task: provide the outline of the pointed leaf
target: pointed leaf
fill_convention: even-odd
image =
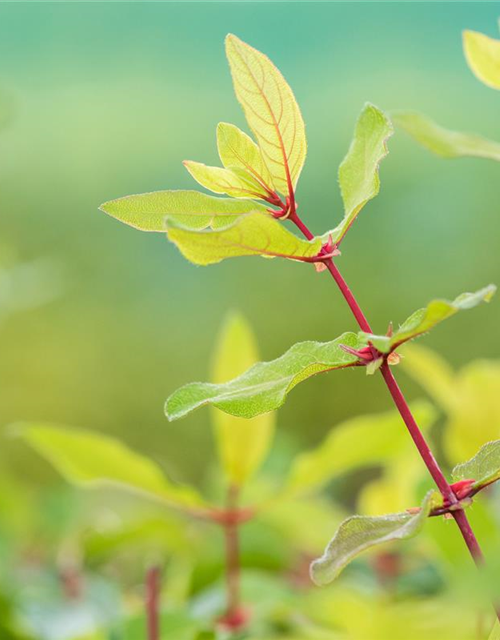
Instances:
[[[339,180],[345,211],[343,220],[332,233],[334,243],[340,242],[364,205],[378,194],[380,188],[379,171],[379,165],[388,152],[386,143],[393,133],[393,128],[389,119],[382,111],[372,104],[366,104],[358,119],[350,148],[339,169]]]
[[[392,336],[380,336],[372,334],[363,334],[381,353],[390,353],[401,344],[427,332],[442,321],[454,315],[459,311],[472,308],[483,302],[489,302],[497,289],[494,285],[490,285],[473,293],[463,293],[452,301],[441,299],[433,300],[424,308],[418,310],[408,317]]]
[[[240,216],[258,212],[267,213],[266,207],[251,200],[237,200],[229,198],[219,198],[194,191],[161,191],[128,196],[107,202],[100,206],[100,210],[135,228],[146,231],[165,232],[165,221],[167,217],[172,221],[192,229],[217,228],[221,226],[226,226],[236,221]]]
[[[454,481],[469,479],[476,480],[472,488],[480,488],[490,484],[500,479],[500,440],[485,443],[472,459],[458,465],[453,469],[452,474]]]
[[[409,538],[417,534],[422,528],[432,508],[441,503],[441,497],[436,491],[432,490],[426,496],[419,511],[415,513],[404,512],[382,516],[352,516],[344,521],[327,547],[322,557],[312,563],[311,568],[311,578],[318,585],[324,585],[333,581],[350,562],[363,552],[371,548],[390,541]]]
[[[408,435],[402,427],[401,416],[396,410],[385,413],[357,417],[335,426],[320,445],[314,449],[301,454],[293,461],[285,491],[294,495],[315,491],[337,476],[362,466],[378,465],[398,457],[408,441]],[[412,412],[422,430],[427,430],[435,419],[436,413],[431,404],[422,401],[412,406]]]
[[[463,34],[463,42],[465,55],[469,66],[478,79],[490,87],[496,89],[500,89],[500,41],[489,37],[481,33],[467,30]]]
[[[258,363],[240,376],[224,384],[196,383],[189,384],[176,391],[168,398],[165,408],[167,417],[171,420],[177,419],[202,406],[210,404],[232,415],[248,418],[279,408],[284,402],[287,394],[299,383],[316,374],[357,364],[357,358],[343,350],[340,345],[345,345],[357,349],[367,345],[355,333],[345,333],[334,341],[323,343],[309,341],[296,344],[278,359],[268,362]]]
[[[282,194],[289,194],[290,186],[295,187],[305,160],[307,148],[304,124],[301,113],[291,89],[279,71],[266,56],[233,35],[228,35],[226,39],[226,51],[232,75],[236,95],[243,108],[248,123],[259,143],[263,159],[272,177],[274,185]]]
[[[420,113],[408,111],[395,111],[390,114],[394,124],[406,132],[417,142],[432,152],[444,158],[475,157],[490,159],[500,161],[500,143],[495,142],[476,134],[453,131],[440,126],[429,118]]]
[[[263,159],[258,145],[246,134],[237,127],[231,124],[225,123],[219,123],[217,127],[217,143],[219,155],[222,163],[224,167],[233,169],[238,168],[245,171],[255,179],[263,187],[265,191],[274,192],[274,186],[272,177]]]
[[[192,487],[172,484],[154,462],[146,457],[136,453],[119,441],[108,436],[88,431],[44,424],[20,424],[17,430],[20,436],[41,455],[45,458],[71,483],[89,487],[97,487],[105,485],[116,485],[133,492],[183,508],[190,508],[203,505],[203,500]]]
[[[247,420],[213,409],[213,420],[217,438],[219,455],[226,476],[230,484],[239,486],[246,482],[259,467],[269,451],[275,427],[275,414],[271,412]],[[215,383],[223,383],[241,374],[259,360],[255,337],[249,324],[241,314],[231,314],[226,321],[216,346],[212,377]]]
[[[228,195],[235,198],[261,198],[266,195],[266,191],[261,187],[251,175],[237,169],[233,171],[229,169],[217,167],[212,167],[198,162],[190,161],[184,161],[184,165],[195,180],[204,187],[215,193]]]
[[[281,257],[300,261],[313,262],[313,258],[317,256],[322,246],[322,238],[316,238],[310,241],[302,239],[290,232],[280,223],[268,214],[255,213],[255,214],[238,218],[232,225],[221,229],[200,231],[187,228],[172,223],[170,218],[167,219],[167,230],[169,239],[175,244],[186,258],[195,264],[202,265],[213,264],[232,257],[259,255],[271,258],[276,257]]]

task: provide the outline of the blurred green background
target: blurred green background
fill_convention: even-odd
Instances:
[[[500,138],[498,94],[479,83],[468,70],[461,51],[461,29],[470,28],[496,35],[497,3],[454,4],[334,3],[180,3],[0,4],[0,88],[4,113],[0,144],[0,235],[4,262],[50,259],[61,273],[63,291],[46,305],[6,319],[1,328],[0,420],[39,419],[78,425],[117,434],[168,467],[174,476],[202,480],[213,448],[206,411],[170,425],[163,416],[163,401],[170,392],[187,381],[206,378],[214,336],[227,309],[240,308],[254,324],[266,360],[278,356],[294,342],[305,339],[326,340],[354,327],[352,318],[328,277],[300,264],[247,258],[201,269],[188,264],[162,236],[137,233],[96,210],[101,202],[129,193],[196,186],[181,164],[183,158],[216,163],[215,126],[220,120],[246,125],[233,93],[223,47],[224,34],[231,31],[271,56],[294,89],[307,125],[309,156],[297,191],[301,213],[316,233],[336,225],[342,214],[335,172],[349,144],[356,116],[367,99],[384,108],[420,109],[446,126]],[[435,296],[450,296],[500,280],[499,243],[499,165],[480,160],[445,161],[432,156],[398,133],[381,170],[382,194],[368,206],[347,238],[339,264],[379,332]],[[295,448],[318,440],[326,429],[344,417],[389,407],[389,398],[380,381],[356,374],[319,377],[296,390],[279,416],[280,438]],[[427,341],[457,366],[475,357],[500,355],[495,333],[500,321],[500,308],[496,301],[437,330]],[[2,464],[29,480],[48,476],[48,467],[17,443],[2,443]]]

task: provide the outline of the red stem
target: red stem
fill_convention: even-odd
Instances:
[[[226,542],[226,573],[227,595],[227,606],[226,617],[229,620],[236,616],[240,608],[240,564],[239,541],[239,523],[228,521],[223,524]],[[237,509],[238,493],[237,487],[230,487],[228,493],[227,507],[230,511]]]
[[[380,370],[383,377],[396,406],[429,472],[443,496],[451,505],[457,504],[458,500],[443,473],[413,416],[406,400],[388,364],[385,361]],[[353,294],[331,258],[324,261],[325,265],[335,281],[351,310],[361,330],[372,334],[370,325]],[[485,561],[478,542],[463,509],[458,509],[451,512],[474,561],[479,566]],[[294,211],[290,219],[300,230],[307,239],[311,240],[314,236]],[[500,621],[500,611],[497,611],[497,616]]]
[[[160,569],[156,566],[151,568],[147,571],[146,580],[146,586],[145,603],[147,626],[147,640],[160,640],[159,607],[161,580]]]

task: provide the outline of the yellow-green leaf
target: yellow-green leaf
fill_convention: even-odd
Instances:
[[[240,486],[249,479],[260,466],[269,450],[274,432],[275,422],[275,415],[272,411],[247,420],[231,415],[214,408],[212,414],[215,429],[219,455],[225,474],[230,484]],[[236,313],[229,315],[224,325],[215,348],[212,377],[214,383],[223,383],[241,374],[258,361],[258,349],[251,327],[242,315]]]
[[[417,142],[432,152],[444,158],[475,157],[490,159],[500,161],[500,144],[476,134],[454,131],[442,127],[426,116],[417,112],[405,111],[395,111],[390,114],[394,124],[403,130]]]
[[[341,223],[331,232],[333,243],[339,243],[347,232],[359,213],[366,203],[377,195],[380,189],[379,170],[380,163],[387,154],[387,141],[393,133],[393,128],[390,120],[382,111],[372,104],[366,104],[357,121],[353,139],[348,152],[341,164],[339,170],[339,180],[344,206],[344,217]]]
[[[136,453],[119,441],[111,437],[93,432],[48,424],[20,424],[16,430],[22,438],[41,455],[49,461],[69,482],[87,487],[118,486],[132,492],[182,508],[197,508],[205,503],[193,488],[171,483],[156,464],[146,457]]]
[[[469,479],[475,480],[473,488],[481,488],[499,480],[500,478],[500,440],[485,443],[473,458],[465,462],[458,465],[453,469],[452,474],[454,481]]]
[[[261,198],[266,195],[266,191],[256,181],[252,176],[236,168],[234,171],[230,169],[217,167],[208,166],[202,163],[191,161],[184,161],[184,165],[195,180],[204,187],[215,193],[228,195],[235,198]]]
[[[467,30],[463,34],[463,42],[465,55],[469,66],[478,79],[490,87],[496,89],[500,89],[500,41],[489,37],[479,32]]]
[[[259,147],[249,136],[234,125],[226,123],[219,123],[217,127],[217,143],[219,155],[222,163],[225,168],[234,170],[236,168],[246,171],[250,175],[268,192],[274,191],[274,186],[272,177],[262,157]]]
[[[256,213],[251,215],[239,217],[231,226],[220,229],[197,231],[171,222],[171,218],[167,219],[167,231],[169,239],[175,244],[186,258],[195,264],[202,265],[214,264],[231,257],[258,255],[271,258],[280,257],[306,262],[318,255],[322,245],[322,239],[318,238],[308,241],[300,238],[289,231],[280,223],[269,214]]]
[[[232,75],[236,95],[243,108],[247,121],[259,144],[263,159],[272,177],[274,185],[282,194],[289,194],[291,187],[295,187],[305,160],[307,148],[304,124],[301,113],[291,89],[281,74],[268,57],[242,41],[234,35],[228,35],[226,39],[226,51]]]
[[[128,196],[107,202],[100,206],[100,210],[121,221],[140,230],[156,232],[165,232],[166,226],[165,221],[167,217],[172,221],[192,229],[216,228],[229,225],[234,222],[241,216],[257,212],[267,213],[266,207],[251,200],[240,200],[229,198],[219,198],[195,191],[173,190],[171,191],[161,191]]]

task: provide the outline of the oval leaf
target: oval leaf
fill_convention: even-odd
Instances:
[[[16,427],[16,432],[34,449],[47,460],[71,483],[89,487],[97,487],[105,485],[118,486],[132,492],[182,508],[200,507],[204,504],[202,499],[193,488],[171,483],[156,464],[146,457],[136,453],[117,440],[108,436],[88,431],[44,424],[22,424]]]
[[[184,161],[184,165],[193,178],[201,185],[206,188],[215,193],[228,195],[237,198],[262,198],[266,195],[266,191],[260,186],[250,174],[245,174],[247,172],[217,167],[212,167],[198,162],[190,161]]]
[[[443,502],[438,492],[432,490],[426,496],[419,511],[415,513],[406,512],[379,516],[352,516],[343,522],[328,545],[322,557],[314,561],[311,566],[311,578],[319,586],[325,585],[333,581],[350,562],[363,552],[373,547],[390,541],[409,538],[417,534],[422,528],[432,508]]]
[[[363,334],[381,353],[390,353],[401,344],[427,332],[442,321],[454,315],[459,311],[473,308],[482,302],[489,302],[497,289],[493,284],[488,286],[473,293],[464,293],[460,295],[453,301],[438,299],[432,301],[424,308],[418,310],[408,317],[392,336],[380,336],[372,334]]]
[[[230,484],[240,486],[249,479],[260,466],[269,450],[274,433],[275,421],[275,413],[269,412],[248,420],[230,415],[213,408],[213,419],[217,440],[219,455],[226,476]],[[241,314],[231,314],[226,321],[216,346],[212,378],[215,383],[223,383],[241,374],[258,360],[258,352],[255,338],[250,326]]]
[[[300,382],[316,374],[344,367],[356,366],[358,359],[342,349],[341,344],[356,349],[367,345],[355,333],[345,333],[334,341],[323,343],[309,341],[296,344],[278,359],[268,362],[258,363],[237,378],[223,384],[199,383],[188,384],[175,392],[168,398],[165,409],[168,420],[175,420],[202,406],[209,404],[233,415],[248,418],[279,408],[283,404],[288,393]]]
[[[424,115],[417,112],[405,111],[395,111],[390,114],[394,124],[403,130],[417,142],[435,154],[445,158],[476,157],[500,161],[500,144],[476,134],[458,132],[443,128]]]
[[[193,230],[174,223],[168,217],[166,224],[168,237],[179,249],[185,258],[197,265],[206,265],[218,263],[224,259],[234,257],[258,255],[270,258],[279,257],[300,261],[313,262],[322,247],[322,238],[316,238],[310,241],[302,239],[290,232],[280,223],[268,214],[255,213],[251,215],[238,218],[232,225],[221,229],[207,230]]]
[[[490,484],[500,479],[500,440],[485,443],[472,459],[458,465],[453,469],[452,474],[454,481],[469,479],[475,480],[473,488],[481,488]]]
[[[259,144],[263,159],[272,177],[273,183],[281,193],[290,195],[296,184],[305,161],[307,147],[304,124],[300,110],[292,92],[282,75],[267,56],[230,34],[226,39],[226,51],[232,75],[236,96],[243,108],[247,121]]]
[[[465,55],[469,66],[478,79],[490,87],[496,89],[500,89],[500,41],[491,38],[481,33],[472,31],[465,30],[463,36],[463,42]]]
[[[393,128],[390,120],[377,106],[367,103],[361,113],[356,124],[354,135],[350,148],[339,169],[339,182],[345,210],[343,220],[331,233],[333,242],[338,245],[365,204],[377,195],[380,189],[379,170],[380,161],[388,154],[386,141],[393,135]]]
[[[234,222],[241,216],[256,212],[267,213],[266,207],[251,200],[237,200],[230,198],[219,198],[194,191],[173,190],[153,192],[128,196],[107,202],[100,206],[100,210],[133,227],[141,230],[155,232],[165,232],[165,221],[167,217],[172,221],[191,229],[217,228],[221,226],[226,226]]]

